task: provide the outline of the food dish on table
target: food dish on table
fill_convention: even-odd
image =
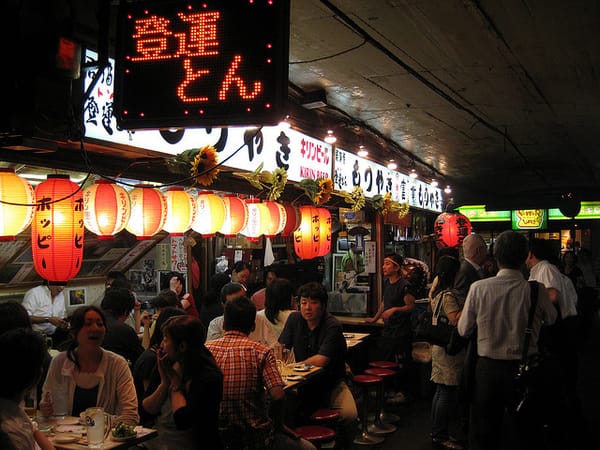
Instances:
[[[119,423],[116,427],[112,429],[111,436],[113,441],[121,442],[136,437],[137,433],[134,426],[127,425],[123,423]]]
[[[286,377],[286,381],[300,381],[304,379],[305,377],[301,375],[287,375]]]
[[[82,436],[77,434],[71,433],[60,433],[55,435],[55,436],[51,438],[54,443],[62,444],[71,443],[78,441],[81,437]]]
[[[314,366],[311,364],[298,364],[293,367],[294,372],[295,371],[300,372],[306,372],[313,368]]]

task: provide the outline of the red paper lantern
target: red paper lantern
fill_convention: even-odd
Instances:
[[[238,197],[232,194],[227,194],[222,198],[225,206],[225,217],[223,225],[219,231],[226,237],[235,237],[246,226],[248,219],[248,208],[245,202]]]
[[[196,200],[192,195],[185,191],[183,187],[170,187],[165,193],[165,197],[167,205],[167,217],[163,229],[173,236],[181,236],[190,229],[192,224],[196,220],[197,210],[197,205]]]
[[[83,193],[84,209],[84,224],[87,229],[98,236],[98,240],[110,239],[125,228],[129,220],[131,209],[131,205],[128,193],[124,188],[111,181],[105,180],[98,180],[92,185],[85,189]]]
[[[280,235],[285,237],[289,236],[300,227],[301,220],[301,216],[298,208],[294,206],[290,203],[283,203],[286,213],[286,223]]]
[[[325,208],[316,208],[319,215],[319,230],[320,234],[319,245],[319,252],[318,256],[324,256],[330,253],[331,249],[332,221],[331,215],[329,211]]]
[[[157,189],[149,185],[140,184],[130,191],[131,209],[131,214],[130,219],[126,228],[129,232],[135,235],[138,240],[146,240],[161,231],[166,221],[167,209],[167,205],[164,195]]]
[[[84,237],[84,224],[83,197],[78,185],[71,182],[68,175],[48,175],[47,180],[38,185],[35,191],[37,205],[35,211],[32,226],[32,249],[34,268],[41,277],[53,284],[65,284],[77,275],[81,267],[83,257]]]
[[[192,225],[192,229],[200,234],[204,237],[213,237],[218,230],[222,227],[225,219],[225,205],[221,197],[209,191],[203,191],[199,193],[196,201],[198,210],[196,219]]]
[[[246,226],[239,232],[248,238],[252,242],[258,241],[259,237],[262,236],[271,219],[269,210],[266,205],[256,198],[251,198],[246,200],[246,204],[248,208],[248,218]]]
[[[449,247],[457,247],[461,246],[464,239],[467,236],[472,233],[472,227],[468,218],[460,213],[454,212],[452,213],[446,212],[439,215],[434,222],[434,231],[436,238],[436,244],[438,248]]]
[[[264,204],[269,211],[270,216],[270,220],[264,232],[265,237],[270,238],[282,233],[286,225],[287,221],[287,217],[286,208],[281,204],[277,202],[273,201],[265,201]]]
[[[0,241],[6,241],[15,240],[16,235],[22,232],[31,224],[34,213],[35,193],[28,181],[16,175],[14,169],[10,168],[1,168],[0,171],[0,204]]]
[[[318,209],[312,206],[302,206],[298,209],[300,210],[301,221],[299,229],[294,232],[294,249],[298,257],[307,260],[319,256],[320,249],[320,222]]]

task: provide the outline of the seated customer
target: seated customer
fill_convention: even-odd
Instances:
[[[288,280],[283,278],[278,278],[271,281],[266,290],[266,295],[265,308],[257,312],[257,317],[263,317],[267,319],[267,323],[277,337],[281,334],[288,317],[294,311],[291,307],[294,290],[292,283]]]
[[[141,424],[146,425],[151,425],[153,420],[141,407],[142,402],[149,390],[153,392],[160,380],[157,368],[157,354],[163,339],[163,334],[161,330],[162,325],[173,316],[184,315],[188,314],[183,309],[172,307],[161,308],[159,317],[153,323],[157,325],[154,333],[153,333],[149,343],[149,348],[144,351],[137,360],[133,367],[133,376],[140,409]]]
[[[283,403],[285,396],[283,389],[285,384],[279,372],[273,350],[247,337],[254,326],[256,308],[248,298],[242,296],[230,300],[225,304],[224,321],[225,333],[223,337],[207,343],[206,347],[212,352],[224,376],[223,398],[220,411],[223,442],[227,449],[235,450],[242,449],[289,450],[314,449],[313,445],[298,437],[283,424]],[[267,395],[273,415],[269,416]]]
[[[102,309],[106,318],[106,332],[104,338],[103,347],[122,356],[128,361],[132,366],[144,350],[136,332],[129,326],[124,323],[134,306],[135,299],[130,291],[124,288],[117,288],[111,287],[105,291],[105,294],[101,304]]]
[[[229,283],[229,276],[225,273],[217,273],[212,276],[209,282],[209,288],[208,290],[202,299],[199,312],[200,319],[205,327],[207,328],[212,320],[217,317],[223,315],[223,304],[221,303],[220,296],[221,290],[225,284]]]
[[[161,328],[163,339],[157,354],[157,360],[160,377],[160,382],[152,393],[144,399],[142,403],[144,410],[151,414],[159,414],[156,420],[158,438],[148,442],[147,447],[151,449],[170,450],[191,449],[218,450],[222,448],[219,436],[219,409],[223,391],[223,376],[212,355],[202,343],[205,338],[205,330],[199,319],[187,315],[171,317]]]
[[[265,317],[256,316],[256,324],[249,337],[272,348],[277,343],[277,337],[269,325]],[[240,283],[235,282],[226,284],[221,291],[221,301],[225,304],[230,300],[238,297],[245,296],[246,290]],[[223,336],[224,332],[223,326],[224,316],[219,316],[211,321],[208,328],[207,337],[207,342],[219,338]]]
[[[49,450],[55,448],[46,436],[35,429],[29,417],[19,405],[23,400],[27,391],[34,388],[39,381],[42,371],[43,360],[47,354],[46,345],[42,336],[32,331],[30,327],[10,330],[0,334],[0,350],[6,362],[10,362],[11,366],[0,371],[0,432],[4,435],[5,441],[0,443],[0,449],[36,449]]]
[[[297,362],[323,367],[323,373],[317,376],[299,390],[298,396],[304,404],[307,415],[321,406],[339,410],[340,416],[339,442],[345,449],[350,447],[356,427],[357,411],[355,401],[345,381],[345,361],[347,349],[341,323],[333,316],[326,311],[328,296],[325,287],[318,283],[313,282],[302,285],[298,291],[300,299],[300,311],[291,312],[278,341],[289,349],[293,350]]]
[[[156,297],[152,298],[150,302],[154,310],[154,314],[152,315],[148,312],[144,313],[141,320],[144,330],[143,332],[142,345],[145,350],[150,346],[150,339],[154,332],[157,318],[158,318],[162,309],[169,307],[176,307],[183,310],[183,308],[175,292],[169,289],[162,289]]]
[[[127,362],[123,357],[101,347],[106,332],[105,319],[101,310],[94,306],[85,306],[77,309],[70,320],[72,338],[67,351],[61,352],[52,359],[44,385],[40,410],[44,416],[51,416],[60,413],[68,415],[77,416],[88,408],[96,406],[103,407],[106,413],[119,416],[116,420],[131,425],[136,425],[139,421],[137,398],[132,375]],[[54,411],[57,404],[66,405],[66,411]]]

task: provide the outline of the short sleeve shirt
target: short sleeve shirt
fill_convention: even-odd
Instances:
[[[341,323],[333,316],[326,312],[323,316],[318,326],[314,330],[309,329],[306,321],[298,310],[290,314],[283,330],[279,338],[279,342],[288,348],[293,349],[296,360],[301,361],[318,354],[328,357],[330,361],[325,369],[328,387],[330,387],[345,376],[345,358],[347,350],[346,344]]]

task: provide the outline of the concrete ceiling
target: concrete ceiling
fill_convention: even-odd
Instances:
[[[329,120],[312,123],[322,133],[324,124],[333,128],[370,129],[383,143],[370,154],[381,162],[393,156],[400,162],[399,170],[406,171],[412,158],[426,181],[433,176],[452,186],[455,205],[484,204],[493,209],[560,206],[561,196],[571,191],[580,200],[597,200],[600,164],[596,123],[600,121],[600,1],[593,0],[346,0],[291,0],[291,17],[289,62],[290,100],[296,101],[309,91],[324,90],[327,105],[317,113]],[[10,29],[12,14],[43,19],[46,13],[34,5],[71,5],[64,9],[75,16],[93,43],[98,35],[98,14],[94,13],[98,1],[70,2],[62,0],[18,2],[11,0],[3,14],[5,29]],[[149,156],[120,148],[118,156],[126,160]],[[358,140],[341,140],[341,147],[354,151]],[[63,16],[59,6],[53,6],[57,22]],[[19,162],[28,152],[20,151],[16,157]],[[8,32],[4,44],[12,51]],[[112,1],[113,10],[120,3]]]
[[[291,0],[291,16],[289,77],[291,84],[306,92],[324,88],[328,104],[376,130],[414,156],[427,176],[443,177],[453,187],[455,202],[461,204],[485,204],[495,208],[559,206],[561,195],[570,192],[584,200],[597,200],[599,167],[597,125],[600,119],[600,27],[600,3],[592,0],[409,0]]]

